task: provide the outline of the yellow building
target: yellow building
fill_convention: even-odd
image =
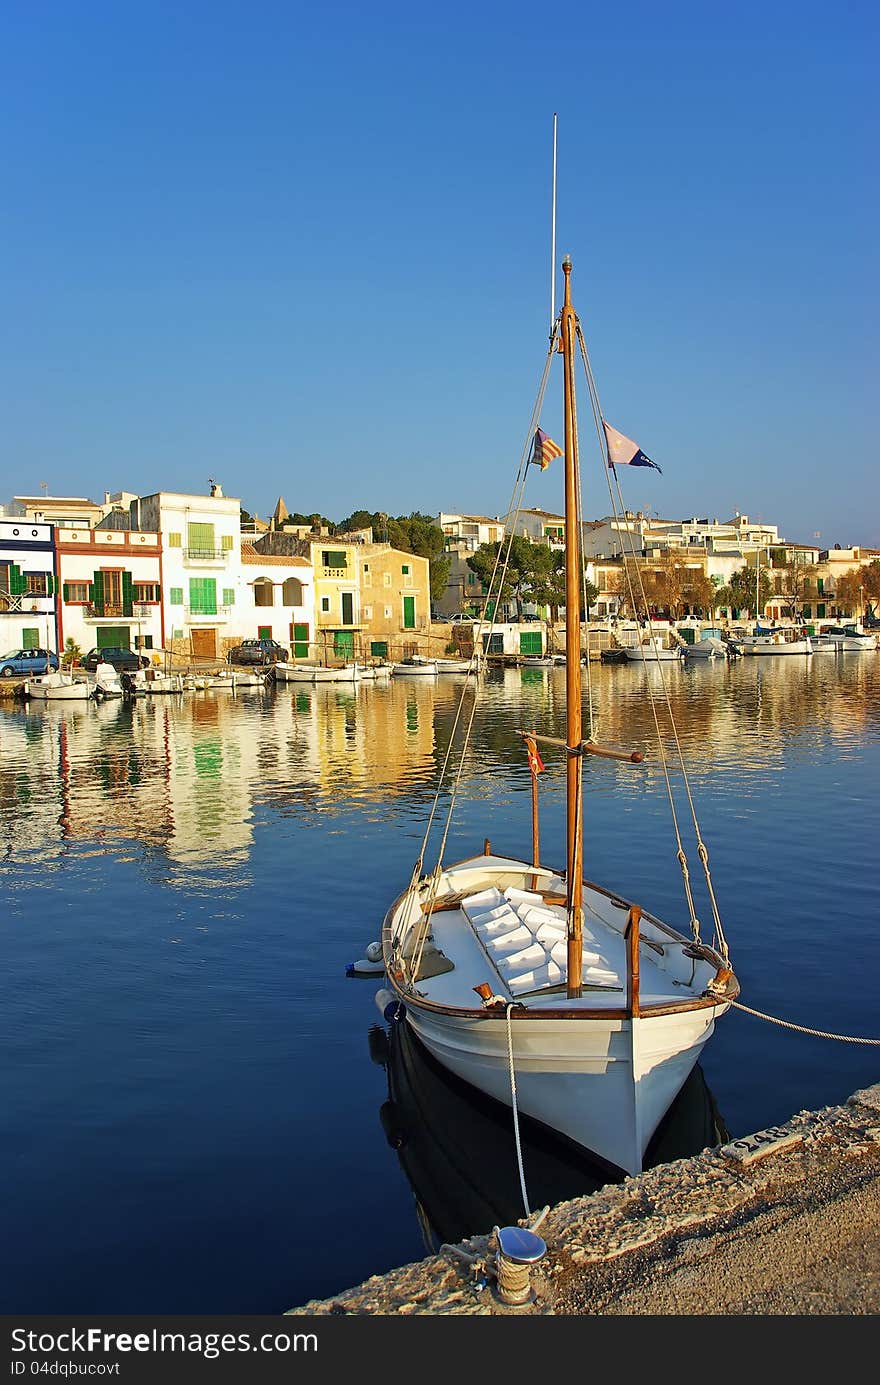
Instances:
[[[429,559],[395,549],[388,543],[371,543],[368,530],[364,535],[346,535],[344,539],[323,537],[309,541],[310,556],[314,577],[317,656],[320,660],[384,658],[395,660],[416,652],[427,652],[430,633],[430,578]]]

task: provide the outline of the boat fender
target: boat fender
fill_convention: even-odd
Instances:
[[[365,958],[361,958],[346,967],[346,976],[350,977],[355,976],[375,976],[384,974],[384,963],[380,960],[377,962]]]
[[[402,1020],[406,1013],[404,1005],[397,1000],[393,992],[384,988],[375,993],[375,1002],[384,1019],[389,1023]]]
[[[380,941],[370,943],[365,950],[365,958],[371,961],[379,961],[382,957],[382,945]]]

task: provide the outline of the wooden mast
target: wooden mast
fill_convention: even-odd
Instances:
[[[575,423],[575,364],[576,316],[571,301],[570,283],[571,261],[567,255],[563,260],[564,286],[564,304],[561,315],[561,346],[564,364],[565,470],[566,671],[567,735],[567,992],[568,998],[579,998],[582,991],[583,881],[583,853],[581,788],[582,740],[580,609],[581,587],[580,539],[577,486],[578,471],[578,444]]]

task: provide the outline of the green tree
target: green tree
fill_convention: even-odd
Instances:
[[[63,667],[68,669],[79,662],[82,658],[83,652],[76,640],[72,637],[68,637],[65,642],[64,650],[62,654],[61,661]]]
[[[483,544],[472,554],[467,557],[467,564],[480,579],[485,590],[490,588],[497,561],[498,569],[492,593],[498,608],[505,602],[514,601],[518,621],[522,620],[522,608],[525,601],[546,604],[538,599],[541,592],[547,590],[557,591],[553,565],[554,556],[547,545],[531,543],[521,536],[514,536],[500,544]],[[503,571],[504,580],[500,590],[497,588]],[[564,582],[561,595],[564,601]]]
[[[745,565],[731,576],[729,584],[733,597],[733,605],[736,609],[753,611],[758,619],[763,613],[767,603],[773,594],[771,583],[766,568],[762,565],[757,573],[758,589],[758,597],[756,610],[756,568]]]

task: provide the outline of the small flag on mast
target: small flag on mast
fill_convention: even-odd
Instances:
[[[543,471],[552,460],[563,455],[563,451],[542,429],[538,428],[535,435],[532,455],[529,462],[539,465]]]
[[[526,735],[522,737],[526,748],[529,766],[531,772],[534,776],[545,770],[545,766],[538,752],[536,743],[533,737]]]
[[[636,443],[616,430],[603,420],[603,427],[605,431],[609,465],[613,467],[619,465],[628,465],[652,467],[662,473],[661,468],[649,458],[644,453]]]

